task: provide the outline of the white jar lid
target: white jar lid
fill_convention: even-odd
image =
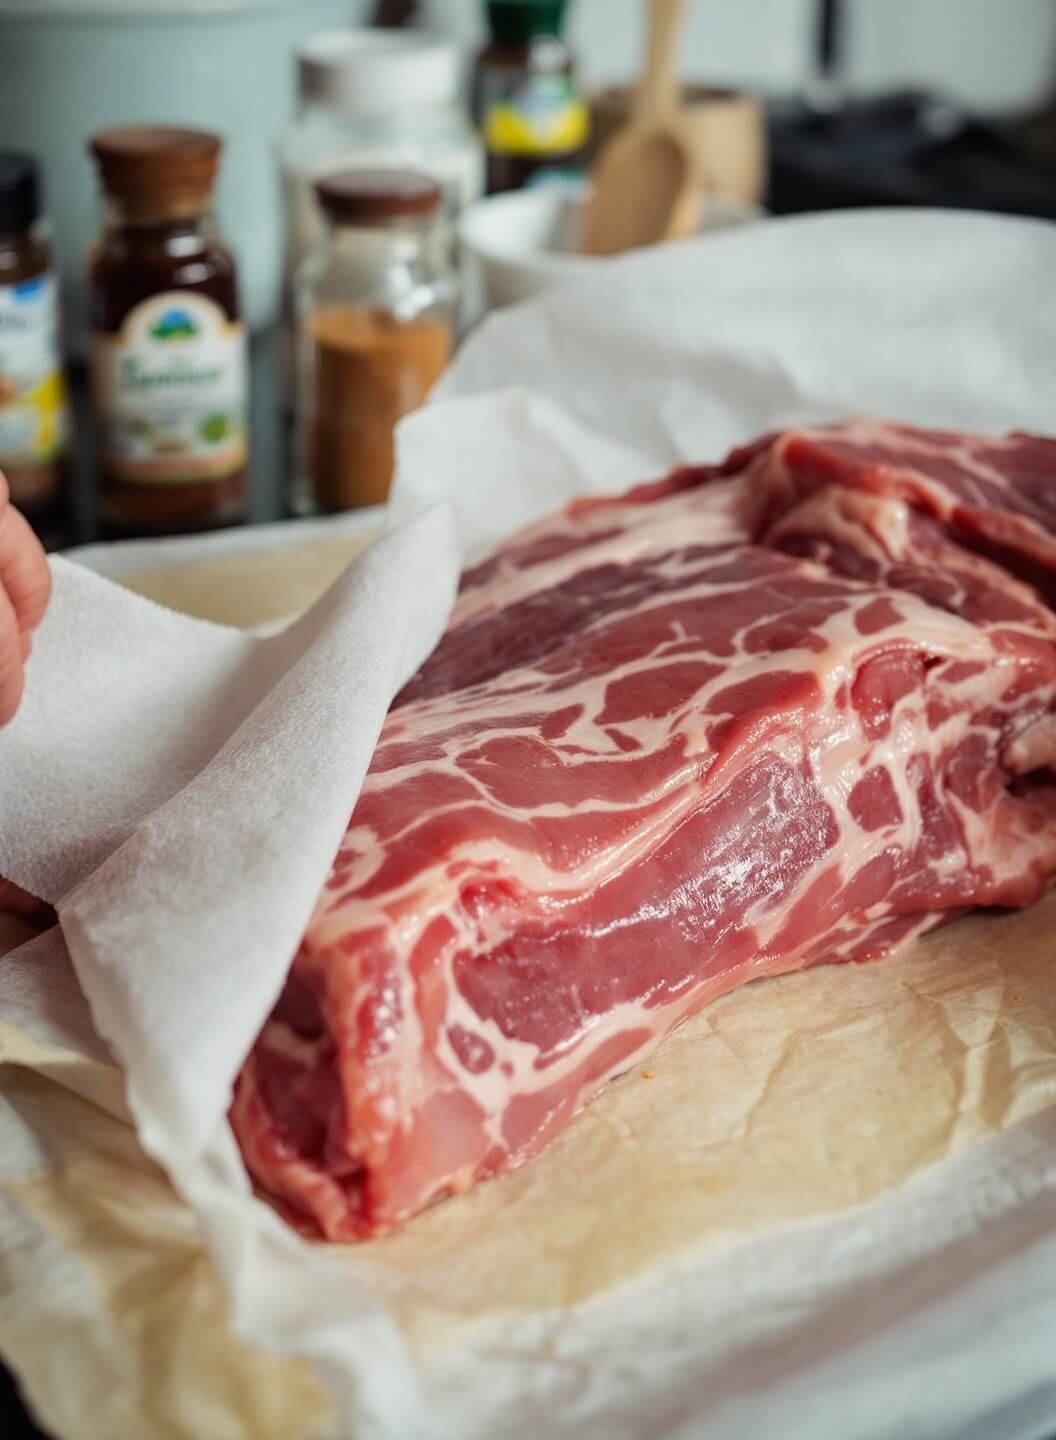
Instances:
[[[368,114],[440,106],[456,102],[459,82],[459,53],[454,41],[424,32],[377,29],[323,31],[304,42],[298,50],[299,87],[302,100],[327,105],[349,113]]]

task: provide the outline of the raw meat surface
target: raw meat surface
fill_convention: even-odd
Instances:
[[[5,879],[0,878],[0,913],[11,913],[27,915],[34,915],[49,909],[46,903]]]
[[[298,1220],[337,1240],[385,1233],[441,1196],[528,1161],[605,1082],[644,1057],[680,1020],[744,981],[832,960],[867,960],[973,906],[1021,906],[1037,898],[1056,869],[1056,622],[1047,600],[1056,594],[1056,441],[1033,437],[979,438],[859,421],[768,436],[712,467],[684,470],[618,498],[581,501],[525,531],[468,573],[441,645],[393,703],[359,802],[282,994],[241,1073],[231,1116],[252,1175]]]

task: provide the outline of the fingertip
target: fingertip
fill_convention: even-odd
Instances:
[[[24,686],[24,675],[22,666],[19,662],[3,667],[0,671],[0,726],[8,724],[16,714],[23,696]]]
[[[43,618],[51,597],[52,581],[50,565],[39,541],[26,520],[16,508],[10,506],[0,517],[0,582],[6,590],[16,613],[19,629],[25,632],[35,629]]]
[[[24,686],[23,661],[23,643],[14,608],[2,585],[0,585],[0,725],[5,725],[14,717],[22,697]]]

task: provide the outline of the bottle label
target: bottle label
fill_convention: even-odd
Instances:
[[[541,156],[572,153],[585,145],[589,134],[589,117],[586,103],[570,77],[562,74],[505,77],[495,72],[485,77],[482,101],[484,138],[487,149],[493,153]]]
[[[47,463],[62,449],[66,427],[65,390],[60,366],[57,285],[54,275],[46,273],[20,283],[0,285],[0,469]]]
[[[241,323],[229,321],[221,307],[206,297],[183,291],[170,291],[154,296],[131,309],[117,334],[97,332],[93,337],[92,372],[101,466],[111,477],[131,483],[164,484],[194,483],[222,478],[243,468],[247,455],[247,386],[245,334]]]

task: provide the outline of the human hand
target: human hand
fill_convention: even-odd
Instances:
[[[12,719],[20,702],[24,686],[24,666],[30,652],[32,633],[43,617],[51,593],[51,575],[43,549],[25,519],[9,502],[9,492],[5,478],[0,471],[0,726]]]

